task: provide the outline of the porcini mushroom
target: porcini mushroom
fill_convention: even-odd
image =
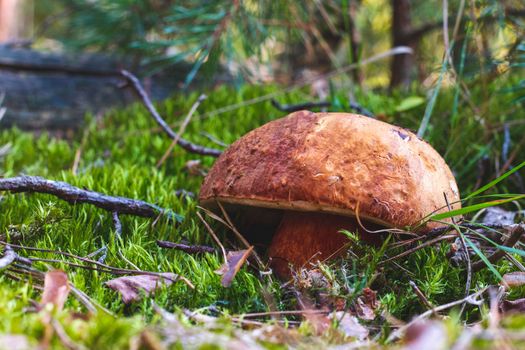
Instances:
[[[199,196],[200,204],[214,210],[220,201],[229,213],[238,214],[245,231],[272,237],[268,252],[274,269],[280,277],[289,275],[289,266],[297,268],[304,266],[311,258],[322,260],[336,254],[349,241],[339,230],[344,229],[358,233],[361,239],[372,243],[378,241],[378,235],[365,231],[355,218],[357,214],[363,226],[370,229],[416,227],[421,234],[442,224],[435,222],[421,222],[428,214],[460,208],[459,192],[451,171],[440,155],[427,143],[405,129],[367,117],[345,113],[314,113],[307,111],[299,111],[277,120],[272,121],[250,132],[231,145],[217,160],[204,181]]]

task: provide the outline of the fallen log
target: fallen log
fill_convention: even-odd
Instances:
[[[78,54],[44,53],[29,49],[12,48],[7,46],[0,46],[0,108],[5,108],[6,112],[0,122],[0,127],[9,127],[15,125],[24,129],[75,129],[81,126],[87,112],[96,114],[113,107],[122,106],[137,100],[130,86],[122,88],[123,79],[120,73],[121,68],[135,71],[127,59],[121,59],[98,54]],[[150,96],[155,100],[166,98],[175,92],[181,90],[184,79],[191,68],[191,64],[183,63],[164,70],[154,75],[142,78],[145,88]],[[140,69],[137,74],[141,76]]]

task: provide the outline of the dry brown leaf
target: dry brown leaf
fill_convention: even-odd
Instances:
[[[229,287],[231,284],[235,276],[238,272],[246,260],[253,250],[253,246],[250,246],[247,250],[233,251],[229,251],[226,256],[226,262],[215,272],[220,275],[222,275],[221,281],[222,287]]]
[[[144,330],[137,336],[132,339],[130,343],[129,350],[163,350],[167,348],[162,344],[157,335],[150,330]]]
[[[500,307],[501,311],[505,313],[513,313],[511,312],[520,313],[525,313],[525,298],[520,298],[522,299],[510,300],[505,300],[501,302]]]
[[[507,273],[503,275],[503,284],[511,288],[513,287],[517,287],[521,286],[525,284],[525,272],[517,271],[515,272]]]
[[[123,302],[127,304],[140,299],[141,297],[141,290],[144,294],[148,295],[152,294],[155,290],[164,285],[168,286],[179,279],[178,275],[171,273],[163,273],[158,275],[137,275],[121,277],[105,282],[106,286],[116,291],[121,294]]]
[[[370,306],[365,303],[361,297],[359,297],[356,302],[355,306],[355,310],[358,317],[363,320],[368,320],[368,321],[376,319],[375,318],[375,312]]]
[[[194,176],[206,176],[207,173],[201,162],[201,160],[190,160],[185,163],[184,169],[191,175]]]
[[[56,310],[62,310],[67,298],[70,291],[70,288],[67,275],[64,271],[58,270],[55,270],[46,272],[44,282],[44,289],[41,301],[42,308],[43,307],[48,304],[52,304]]]
[[[363,326],[358,322],[357,318],[351,315],[347,312],[342,311],[338,311],[331,314],[335,317],[338,322],[338,329],[344,333],[348,337],[356,338],[361,341],[366,339],[368,337],[369,333],[368,329]]]
[[[314,301],[307,295],[297,290],[295,294],[297,299],[298,305],[302,311],[301,313],[304,318],[312,327],[315,335],[320,335],[324,333],[331,325],[331,319],[327,315],[323,313],[319,313],[319,311],[325,311],[316,307]]]
[[[25,335],[13,334],[2,334],[0,337],[0,350],[27,350],[35,348],[34,346],[30,346],[30,343],[28,339]]]
[[[358,298],[355,305],[355,310],[357,315],[360,319],[367,320],[371,320],[375,319],[375,312],[378,306],[378,300],[377,302],[376,292],[371,289],[367,287],[363,291],[363,295]]]
[[[443,350],[447,348],[447,336],[446,331],[442,323],[437,322],[435,321],[428,320],[415,323],[408,328],[404,339],[406,346],[405,344],[404,350],[417,350],[421,349],[436,350]]]
[[[57,311],[62,310],[71,288],[70,287],[67,275],[64,271],[58,270],[54,270],[46,272],[44,280],[44,288],[42,298],[40,303],[42,310],[42,322],[44,325],[44,334],[39,345],[40,349],[48,349],[50,346],[51,340],[55,332],[55,329],[52,324],[53,318],[50,309],[46,308],[46,305],[51,305]]]

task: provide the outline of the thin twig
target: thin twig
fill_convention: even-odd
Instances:
[[[376,118],[374,114],[370,111],[359,104],[357,102],[349,101],[349,105],[351,109],[362,115],[372,118]]]
[[[16,259],[17,255],[11,247],[10,245],[5,245],[4,248],[3,257],[0,258],[0,269],[4,269],[10,266]]]
[[[237,318],[248,317],[262,317],[267,316],[294,315],[303,315],[304,313],[319,314],[329,314],[330,312],[329,310],[325,310],[315,309],[308,310],[304,309],[306,310],[293,310],[275,311],[263,312],[253,313],[249,313],[237,315],[233,315],[233,317],[239,317]]]
[[[465,285],[465,295],[468,295],[470,291],[472,278],[472,265],[469,253],[467,244],[464,236],[456,222],[455,218],[451,216],[452,225],[456,230],[458,234],[463,248],[465,257],[467,264],[467,277]],[[452,211],[452,207],[451,207],[445,192],[443,192],[444,199],[449,211]],[[464,302],[460,310],[460,315],[462,314],[466,306],[466,302]]]
[[[415,252],[428,246],[430,246],[434,244],[444,240],[448,240],[456,237],[456,235],[445,235],[427,241],[413,248],[406,250],[399,254],[381,261],[382,262],[379,262],[378,266],[380,266],[392,261],[414,253]]]
[[[54,318],[51,321],[51,323],[52,327],[55,333],[60,340],[61,344],[66,348],[70,350],[73,350],[88,349],[82,345],[75,343],[69,336],[65,330],[59,322]]]
[[[180,197],[185,197],[196,198],[195,193],[182,189],[180,189],[175,191],[175,196]]]
[[[120,220],[119,216],[117,212],[113,212],[112,214],[112,218],[115,230],[115,235],[116,243],[117,247],[120,240],[121,240],[122,234],[122,224]],[[138,266],[133,263],[128,259],[127,259],[120,248],[118,248],[118,255],[129,265],[136,270],[139,271],[141,270]]]
[[[434,307],[422,292],[414,281],[410,280],[409,283],[409,284],[421,303],[429,309],[433,309]]]
[[[227,257],[226,250],[211,227],[202,216],[198,211],[196,213],[197,215],[208,231],[209,233],[220,248],[225,262],[227,261]]]
[[[353,63],[330,72],[324,74],[320,74],[310,78],[301,81],[287,88],[248,100],[220,108],[203,114],[200,118],[206,118],[233,111],[240,108],[251,105],[267,101],[305,86],[309,85],[318,80],[325,79],[348,73],[348,72],[371,63],[396,55],[403,54],[412,54],[413,50],[406,46],[398,46],[363,60],[358,63]]]
[[[90,127],[86,127],[83,133],[81,142],[75,153],[75,155],[71,171],[73,175],[77,175],[78,169],[81,159],[82,153],[84,149],[87,142],[89,133],[91,129]]]
[[[514,226],[510,232],[509,238],[502,245],[508,247],[513,247],[519,240],[525,232],[525,224],[521,223],[523,224],[518,224]],[[493,263],[505,256],[506,251],[499,249],[491,255],[486,258],[491,263]],[[485,261],[481,260],[472,264],[472,269],[474,272],[478,271],[486,266]]]
[[[218,222],[222,222],[227,225],[226,226],[232,230],[237,237],[243,244],[248,250],[251,246],[249,242],[246,239],[237,229],[233,223],[223,205],[218,201],[217,202],[217,203],[226,221],[225,223],[221,220]],[[265,269],[265,265],[263,261],[257,253],[256,251],[252,251],[254,252],[252,253],[256,260],[259,266],[260,272]],[[270,281],[272,280],[270,274],[267,275]]]
[[[45,179],[37,176],[18,176],[16,177],[0,179],[0,191],[9,191],[13,193],[27,192],[32,193],[44,193],[53,195],[71,204],[82,203],[88,203],[105,210],[122,214],[128,214],[137,216],[154,218],[160,214],[167,214],[178,221],[182,221],[182,217],[169,210],[165,209],[153,204],[138,200],[123,197],[111,196],[89,190],[81,189],[64,182]]]
[[[105,260],[107,256],[107,247],[108,246],[104,245],[102,247],[87,255],[86,254],[86,258],[93,258],[100,254],[100,257],[96,260],[99,262],[103,263]]]
[[[415,323],[419,321],[428,317],[433,314],[453,307],[464,303],[468,303],[477,305],[481,302],[475,299],[486,291],[488,287],[485,287],[479,291],[467,296],[463,298],[449,303],[435,307],[419,315],[406,324],[390,334],[386,341],[387,343],[399,338],[404,334],[407,329]]]
[[[210,253],[214,253],[218,251],[214,248],[209,246],[199,245],[190,245],[179,243],[172,242],[168,241],[158,240],[156,242],[159,247],[179,250],[189,254]]]
[[[108,310],[100,305],[96,305],[93,303],[91,298],[83,292],[77,288],[70,282],[69,282],[72,295],[73,293],[77,299],[82,304],[86,307],[87,310],[94,314],[98,313],[98,309],[96,308],[99,308],[110,315],[112,315],[112,313]]]
[[[120,220],[118,212],[114,211],[113,213],[112,211],[112,219],[115,230],[115,238],[118,240],[120,240],[122,236],[122,224]]]
[[[273,99],[271,101],[272,106],[279,110],[283,112],[290,113],[306,109],[316,108],[331,107],[332,105],[331,101],[309,102],[302,103],[296,104],[292,104],[290,105],[280,104],[277,100]]]
[[[274,107],[279,110],[288,113],[290,113],[306,109],[332,107],[332,103],[330,101],[308,102],[296,104],[287,105],[281,104],[276,100],[272,98],[271,102]],[[359,104],[355,102],[349,101],[349,105],[350,109],[354,110],[358,113],[366,116],[371,118],[375,118],[374,114]]]
[[[161,166],[165,161],[171,153],[173,149],[180,139],[193,115],[202,101],[203,101],[208,97],[204,94],[201,94],[196,101],[192,106],[186,117],[180,126],[175,138],[174,138],[172,142],[164,154],[161,158],[156,165],[157,168]]]
[[[109,315],[113,315],[113,313],[101,305],[97,303],[83,292],[74,286],[74,284],[69,280],[69,284],[71,291],[75,296],[79,302],[85,306],[87,310],[95,314],[97,313],[99,309],[105,312]],[[34,279],[38,280],[43,281],[45,273],[37,269],[31,267],[15,264],[13,265],[19,268],[10,268],[8,271],[24,275],[30,275]],[[9,273],[5,273],[8,277],[18,281],[28,281],[27,277],[24,279],[18,276]],[[32,288],[40,290],[43,290],[43,285],[31,281],[32,283]]]
[[[493,229],[501,229],[505,228],[505,225],[498,224],[494,224],[486,225],[488,224],[470,223],[461,223],[460,227],[467,229],[477,229],[487,227]],[[452,225],[446,225],[448,226],[444,226],[438,227],[429,231],[425,236],[430,236],[432,237],[440,235],[447,232],[455,230],[455,227]]]
[[[520,271],[525,272],[525,266],[513,256],[507,252],[505,252],[505,257],[508,260],[517,267]]]
[[[222,141],[217,138],[209,133],[205,132],[200,132],[200,134],[208,139],[212,142],[219,146],[224,147],[228,147],[229,145]]]
[[[178,139],[177,144],[187,151],[192,153],[217,157],[223,152],[217,149],[209,148],[199,145],[194,144],[187,140],[182,138],[176,133],[169,126],[160,115],[154,106],[151,100],[137,77],[131,73],[122,69],[121,74],[131,85],[140,97],[145,106],[151,115],[168,136],[173,139]]]
[[[157,272],[138,270],[133,270],[121,268],[117,268],[91,259],[79,256],[66,252],[47,249],[12,244],[8,244],[12,247],[33,251],[56,254],[72,258],[87,263],[95,265],[99,267],[98,271],[109,273],[115,275],[124,275],[128,274],[135,275],[141,274],[155,276],[159,276],[166,278],[161,272]],[[81,265],[62,260],[58,260],[37,258],[29,258],[33,261],[41,261],[63,263],[71,266],[88,269],[93,269],[93,267],[89,265]],[[180,275],[177,280],[183,280],[190,288],[194,288],[193,284],[186,278]],[[8,245],[7,242],[0,241],[0,245]]]

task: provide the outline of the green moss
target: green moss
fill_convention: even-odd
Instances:
[[[267,311],[267,293],[280,308],[291,306],[277,284],[271,285],[244,266],[229,289],[222,287],[215,271],[222,263],[222,256],[212,254],[192,256],[181,252],[158,248],[155,243],[157,239],[215,245],[196,216],[196,200],[175,196],[177,188],[197,192],[203,178],[190,175],[184,168],[187,160],[199,159],[206,168],[212,165],[214,159],[190,154],[177,147],[161,168],[155,166],[171,143],[141,106],[136,105],[124,110],[115,110],[99,119],[91,118],[72,140],[56,139],[44,133],[39,136],[13,129],[0,131],[0,146],[9,145],[9,152],[0,157],[0,170],[3,177],[21,174],[38,175],[109,194],[141,199],[172,210],[184,216],[182,224],[174,225],[163,219],[157,221],[122,215],[123,234],[121,241],[116,241],[111,215],[90,205],[70,205],[49,195],[31,194],[4,194],[0,203],[0,231],[9,240],[23,245],[63,251],[83,257],[105,245],[108,249],[106,263],[115,267],[132,268],[120,255],[143,270],[173,272],[186,277],[195,285],[195,290],[180,282],[162,289],[152,297],[125,307],[117,294],[104,286],[104,282],[114,277],[105,273],[75,268],[65,263],[36,263],[35,267],[44,270],[52,267],[64,269],[75,286],[111,312],[113,316],[101,312],[86,321],[70,320],[71,312],[86,312],[80,302],[70,295],[64,312],[58,316],[72,340],[92,348],[127,348],[131,339],[155,318],[150,300],[170,311],[214,306],[230,314]],[[446,257],[447,245],[422,250],[399,262],[406,271],[392,264],[380,267],[370,265],[370,261],[378,262],[385,253],[373,250],[358,261],[346,261],[344,265],[328,266],[325,271],[339,285],[338,294],[352,289],[356,293],[367,285],[378,291],[383,307],[393,315],[407,320],[424,309],[407,283],[412,279],[435,306],[464,296],[464,270],[451,266]],[[497,113],[499,105],[491,103],[489,112],[482,116],[483,122],[465,106],[453,130],[447,116],[452,98],[452,91],[443,90],[438,100],[428,132],[428,139],[449,161],[458,178],[463,193],[471,192],[477,179],[475,172],[476,160],[483,155],[493,160],[500,156],[502,138],[496,130],[488,127],[519,116],[505,112]],[[224,87],[207,92],[209,98],[204,101],[183,136],[199,144],[216,147],[204,134],[205,132],[229,144],[248,131],[284,114],[266,102],[214,116],[201,116],[205,113],[275,91],[276,87],[246,86],[237,91]],[[38,314],[25,312],[31,298],[39,301],[40,293],[30,282],[14,282],[3,275],[0,286],[0,333],[25,333],[36,343],[41,338],[44,326]],[[361,104],[391,122],[417,130],[424,105],[396,114],[395,109],[407,95],[386,96],[358,91],[356,97]],[[176,96],[158,105],[169,124],[180,122],[198,94]],[[498,283],[489,271],[474,274],[473,287]],[[61,255],[19,250],[21,256],[56,259],[79,263]],[[304,102],[309,96],[299,91],[279,98],[282,103]],[[490,191],[515,192],[517,186],[507,181]],[[513,139],[517,141],[524,128],[520,125],[512,130]],[[472,320],[481,315],[470,307],[466,316]],[[76,175],[72,171],[77,151],[80,156]],[[509,269],[508,264],[500,264],[501,273]],[[332,97],[344,102],[345,93]],[[225,230],[214,224],[219,234],[225,234]]]

